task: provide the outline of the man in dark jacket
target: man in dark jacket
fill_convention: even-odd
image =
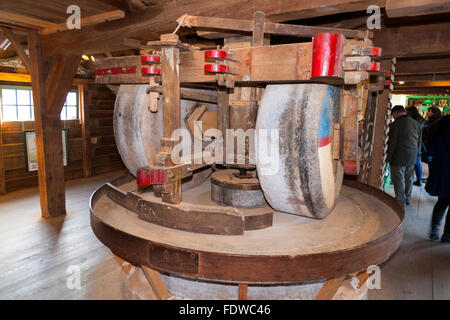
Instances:
[[[419,154],[422,136],[420,124],[408,116],[403,106],[397,105],[392,108],[392,115],[395,120],[390,126],[387,156],[387,161],[390,162],[391,170],[391,179],[394,186],[396,200],[400,202],[403,207],[410,204],[412,189],[412,181],[414,169],[414,165]]]
[[[450,205],[450,120],[450,116],[446,116],[441,118],[439,122],[435,126],[435,130],[431,131],[430,142],[427,151],[431,154],[432,159],[429,165],[429,175],[425,189],[431,196],[438,196],[438,200],[433,209],[430,238],[432,240],[438,240],[438,231],[440,223],[447,209]],[[444,232],[441,238],[441,242],[446,243],[450,243],[450,215],[447,211],[446,224],[445,222]]]

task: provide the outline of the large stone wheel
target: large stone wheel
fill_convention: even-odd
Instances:
[[[155,155],[160,151],[160,143],[162,136],[163,129],[162,122],[162,104],[159,102],[158,111],[155,113],[149,111],[150,97],[146,92],[148,85],[120,85],[116,98],[114,113],[114,131],[117,147],[123,161],[128,170],[135,176],[138,168],[154,164]],[[205,170],[200,170],[191,177],[183,181],[183,189],[187,189],[199,185],[209,177],[211,171],[209,168]],[[181,99],[181,120],[182,128],[186,128],[184,118],[199,104],[198,102]],[[200,103],[205,105],[211,111],[216,111],[218,106],[206,103]]]
[[[326,217],[334,207],[341,188],[343,176],[343,168],[341,160],[333,160],[333,140],[334,124],[339,121],[340,87],[321,84],[294,84],[290,85],[270,85],[266,88],[259,110],[256,129],[274,129],[279,131],[279,154],[275,151],[267,158],[257,156],[257,169],[261,187],[270,206],[277,210],[288,213],[320,219]],[[271,138],[270,134],[258,140],[259,148],[270,143]],[[265,171],[269,165],[273,166],[278,160],[278,169],[275,173]]]

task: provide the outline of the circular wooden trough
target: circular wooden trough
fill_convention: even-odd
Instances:
[[[345,181],[340,197],[334,210],[326,219],[318,220],[273,211],[273,226],[263,229],[246,231],[240,235],[228,235],[206,234],[183,231],[147,222],[138,218],[137,214],[118,204],[100,189],[94,193],[91,199],[91,226],[96,236],[116,255],[136,265],[143,265],[159,271],[191,278],[212,280],[230,283],[267,284],[298,283],[340,277],[365,270],[369,265],[377,265],[387,260],[398,248],[402,239],[404,211],[392,197],[372,187],[353,181]],[[183,193],[184,201],[214,205],[209,196],[210,184],[209,181],[194,189]]]

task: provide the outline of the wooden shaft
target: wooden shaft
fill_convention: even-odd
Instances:
[[[247,300],[248,284],[240,283],[238,286],[238,299],[241,300]]]
[[[230,122],[229,99],[229,93],[227,87],[219,87],[217,90],[217,129],[222,132],[223,140],[223,146],[226,146],[226,130],[230,128]],[[226,154],[224,151],[223,158],[225,164]]]
[[[2,132],[3,128],[2,123],[2,115],[0,111],[0,195],[6,193],[5,171],[4,159],[3,152],[3,141]]]
[[[87,85],[78,85],[78,89],[80,106],[80,120],[82,132],[82,145],[83,167],[83,176],[88,177],[92,175],[91,150],[91,144],[90,140],[91,136],[90,128],[89,109],[90,97]]]
[[[173,131],[181,127],[180,102],[180,93],[179,70],[179,48],[167,47],[162,49],[161,65],[162,71],[162,83],[163,105],[163,138],[170,138]]]

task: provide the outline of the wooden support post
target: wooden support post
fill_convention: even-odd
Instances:
[[[170,154],[174,145],[178,141],[172,141],[171,138],[173,132],[177,129],[181,128],[180,88],[179,73],[179,48],[168,46],[162,48],[161,60],[163,107],[163,139],[162,143],[163,151]],[[181,181],[176,181],[164,186],[164,191],[162,195],[162,199],[167,202],[177,204],[181,203]],[[167,40],[178,41],[179,39],[177,34],[170,34],[161,36],[161,40]],[[167,159],[164,161],[166,166]]]
[[[2,132],[3,128],[2,123],[2,115],[0,111],[0,195],[5,194],[6,192],[5,170],[5,169],[3,153],[3,141]]]
[[[229,93],[228,88],[224,87],[218,87],[217,92],[217,129],[222,132],[223,140],[223,146],[226,146],[226,130],[230,128],[230,122],[229,99]],[[223,157],[223,163],[227,162],[226,161],[226,152],[224,152]]]
[[[252,47],[259,47],[264,45],[264,25],[265,13],[258,11],[254,13],[253,25],[252,42]],[[252,123],[251,127],[253,128],[256,126],[256,122],[258,111],[258,88],[254,87],[250,89],[250,102],[249,119]]]
[[[248,284],[240,283],[238,289],[238,299],[241,300],[247,300]]]
[[[335,295],[345,279],[345,277],[340,277],[338,278],[330,279],[326,281],[320,290],[315,299],[318,300],[331,300]]]
[[[163,281],[159,272],[145,266],[141,266],[157,298],[161,300],[165,300],[170,299],[171,295],[168,291]]]
[[[40,37],[36,31],[31,31],[29,36],[30,64],[33,94],[35,122],[38,174],[42,217],[52,217],[66,214],[65,201],[64,170],[60,113],[80,60],[80,56],[61,56],[50,59],[44,55],[41,48]]]
[[[83,177],[90,177],[92,174],[91,149],[91,145],[90,138],[91,140],[90,123],[89,110],[90,100],[90,96],[87,85],[78,85],[79,102],[80,110],[80,121],[82,133],[82,149],[83,171]]]

